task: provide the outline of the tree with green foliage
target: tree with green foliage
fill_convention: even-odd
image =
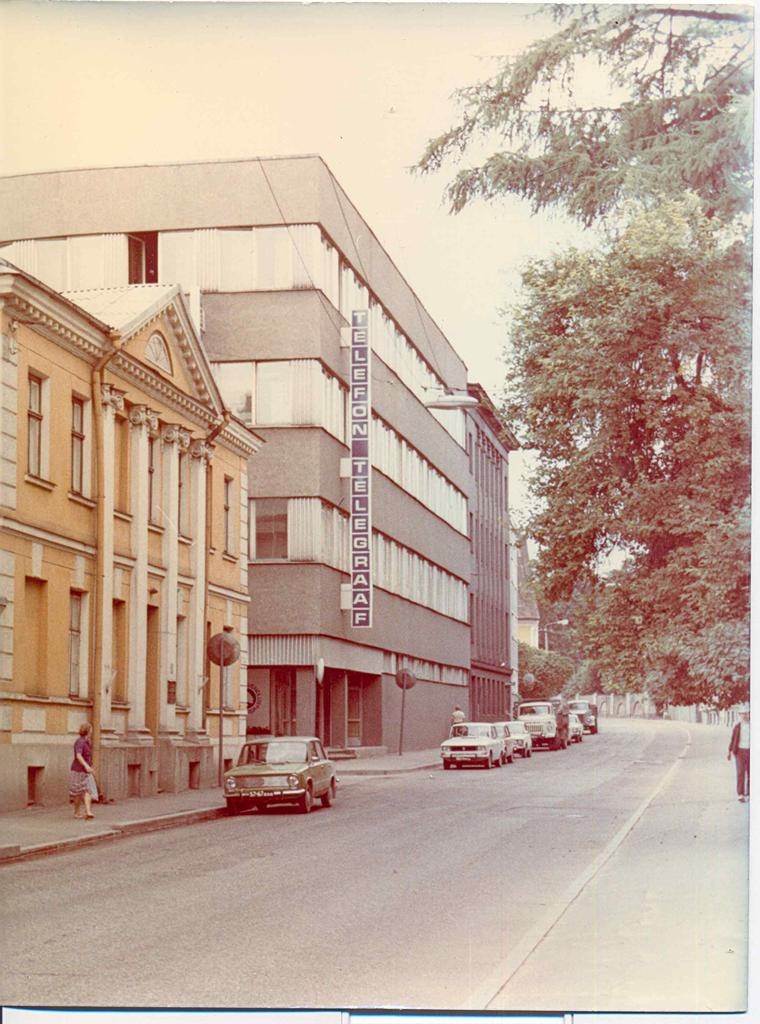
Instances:
[[[518,669],[520,681],[520,696],[521,700],[547,699],[561,693],[573,677],[576,666],[571,659],[550,651],[543,651],[523,642],[518,642]],[[533,675],[533,680],[528,679]]]
[[[584,657],[595,659],[605,690],[648,690],[659,701],[729,705],[748,694],[751,255],[746,217],[751,191],[750,129],[752,70],[748,10],[726,8],[582,7],[559,10],[560,29],[505,65],[496,78],[462,92],[466,113],[461,123],[429,145],[420,167],[432,171],[455,152],[465,152],[478,136],[508,143],[479,166],[459,173],[448,190],[455,211],[474,199],[513,194],[530,200],[536,210],[554,205],[599,228],[602,241],[591,253],[574,249],[531,265],[524,274],[522,299],[509,313],[505,412],[524,445],[539,453],[533,488],[537,509],[529,529],[540,546],[536,575],[545,600],[577,602],[576,635]],[[576,104],[575,77],[594,60],[617,100],[603,107]]]
[[[706,212],[726,219],[749,207],[752,194],[751,164],[753,65],[751,8],[588,5],[556,5],[550,9],[561,27],[514,58],[501,60],[499,72],[486,81],[457,92],[463,115],[455,126],[430,141],[417,167],[424,172],[435,171],[475,147],[494,149],[480,164],[459,170],[446,191],[454,213],[476,198],[495,199],[509,194],[529,200],[535,211],[558,205],[587,226],[633,197],[653,197],[669,191],[692,191],[704,200]]]
[[[674,702],[711,701],[723,705],[745,696],[748,683],[750,442],[749,255],[747,246],[706,217],[696,199],[689,197],[638,214],[600,250],[588,254],[574,250],[533,265],[524,276],[525,297],[511,319],[506,414],[521,426],[523,443],[539,452],[532,492],[538,500],[531,530],[539,546],[537,573],[548,600],[568,599],[579,588],[588,595],[578,631],[587,655],[599,660],[608,689],[666,689]],[[611,575],[603,574],[604,560],[625,556],[623,567]]]

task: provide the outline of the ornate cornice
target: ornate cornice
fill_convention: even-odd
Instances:
[[[109,368],[118,371],[119,375],[134,382],[142,389],[149,392],[185,413],[200,425],[208,427],[217,420],[219,415],[217,410],[180,390],[173,384],[121,350],[109,364]]]
[[[92,360],[102,356],[106,341],[99,332],[93,331],[93,335],[88,337],[62,322],[59,318],[47,311],[39,304],[12,294],[5,298],[5,310],[10,317],[21,323],[39,330],[45,335],[75,354],[88,357]]]

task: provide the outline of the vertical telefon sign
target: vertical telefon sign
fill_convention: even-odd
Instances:
[[[351,626],[357,628],[372,626],[371,540],[372,536],[371,509],[371,464],[370,451],[371,409],[369,323],[368,310],[356,310],[352,312],[351,333],[350,410],[351,476],[350,509],[351,571]]]

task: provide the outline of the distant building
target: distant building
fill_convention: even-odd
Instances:
[[[317,731],[330,747],[394,748],[399,739],[401,692],[395,680],[402,669],[413,672],[418,682],[405,701],[405,744],[410,748],[436,745],[447,728],[452,705],[467,702],[470,662],[469,590],[472,569],[467,505],[473,489],[466,447],[466,414],[462,409],[430,410],[425,403],[444,392],[466,392],[466,367],[321,159],[305,157],[56,172],[0,179],[1,253],[62,291],[151,283],[178,284],[186,295],[226,404],[267,442],[252,462],[247,500],[250,607],[247,626],[248,729],[284,733]],[[499,638],[493,642],[480,632],[479,648],[486,695],[506,680],[512,668],[505,615],[509,595],[478,591]],[[363,517],[352,455],[361,396],[368,397],[370,517]],[[356,372],[351,325],[353,311],[367,312],[370,361],[366,379]],[[351,558],[362,542],[371,555],[371,589]],[[498,512],[489,508],[482,521],[495,543]],[[356,620],[371,594],[371,626]],[[495,434],[486,413],[480,419],[483,436]],[[498,565],[501,574],[509,561],[499,540]]]
[[[540,613],[530,579],[529,560],[527,541],[523,538],[517,545],[517,574],[519,597],[519,610],[518,637],[520,641],[536,648],[540,647],[539,634]]]
[[[467,449],[474,489],[470,505],[470,534],[472,542],[473,573],[470,599],[471,607],[472,642],[470,696],[470,714],[476,720],[499,720],[511,717],[512,697],[518,682],[517,633],[518,609],[518,587],[514,572],[514,545],[509,512],[509,452],[520,448],[516,438],[503,421],[486,391],[478,384],[470,383],[467,392],[480,403],[468,416]]]
[[[223,630],[239,636],[247,631],[247,462],[262,442],[226,411],[179,288],[148,286],[62,295],[0,259],[3,448],[0,497],[0,809],[66,801],[74,738],[82,722],[92,721],[99,784],[113,798],[213,784],[215,743],[220,727],[219,689],[206,657],[206,638]],[[223,696],[225,755],[232,759],[246,734],[246,649],[241,662],[227,669]]]

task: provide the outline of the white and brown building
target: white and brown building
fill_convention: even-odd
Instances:
[[[215,782],[217,740],[223,720],[225,756],[231,758],[246,735],[246,660],[228,668],[222,699],[205,652],[208,636],[223,631],[245,637],[248,612],[247,563],[248,461],[262,442],[226,410],[180,288],[155,286],[63,293],[0,259],[0,330],[2,334],[2,467],[0,499],[0,808],[65,801],[74,739],[82,722],[93,722],[95,759],[101,788],[112,798],[197,787]]]

